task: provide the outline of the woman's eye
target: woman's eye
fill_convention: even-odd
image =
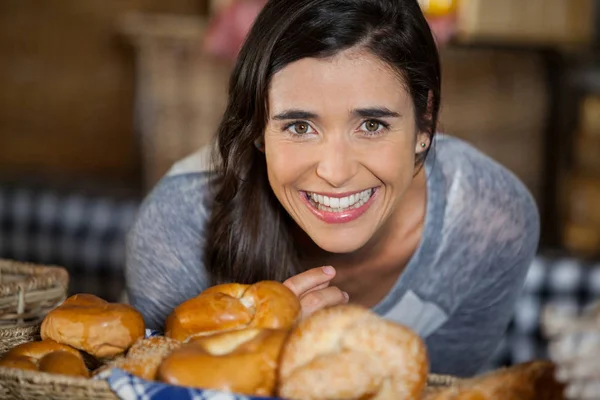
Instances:
[[[308,123],[304,122],[297,122],[290,125],[289,124],[288,130],[289,130],[293,133],[299,135],[307,134],[312,132],[312,129]]]
[[[371,120],[369,121],[364,122],[366,130],[371,131],[369,132],[374,132],[378,130],[379,130],[381,124],[380,123],[376,121]]]
[[[387,128],[389,126],[384,123],[380,121],[376,120],[368,120],[363,123],[359,129],[359,130],[367,133],[368,134],[373,134],[378,133]]]

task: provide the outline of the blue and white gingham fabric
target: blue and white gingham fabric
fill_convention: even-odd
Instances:
[[[144,380],[119,369],[110,369],[99,374],[94,378],[107,380],[113,392],[122,400],[231,400],[274,400],[276,399],[261,397],[253,397],[211,390],[206,390],[187,388],[169,385],[164,383]],[[158,336],[161,333],[146,329],[146,337]]]

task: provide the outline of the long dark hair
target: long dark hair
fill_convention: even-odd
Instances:
[[[431,31],[416,0],[270,0],[257,18],[240,52],[230,81],[229,101],[217,134],[216,151],[220,164],[213,181],[215,193],[212,214],[208,224],[205,253],[205,264],[214,284],[225,282],[251,283],[266,279],[283,280],[299,271],[299,255],[290,232],[291,219],[273,194],[268,181],[264,155],[255,148],[255,141],[262,138],[268,119],[268,89],[272,76],[287,65],[305,57],[325,58],[347,49],[358,46],[370,51],[396,69],[404,81],[414,103],[415,116],[419,130],[428,133],[432,139],[436,129],[440,98],[440,69],[438,52]],[[424,154],[416,160],[422,163]]]

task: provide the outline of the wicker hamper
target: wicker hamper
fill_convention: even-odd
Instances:
[[[107,381],[72,377],[68,376],[29,371],[7,368],[0,368],[0,398],[6,398],[24,400],[64,400],[87,399],[107,399],[114,400],[118,398],[111,390]]]
[[[4,368],[0,368],[0,398],[26,400],[33,399],[65,400],[86,399],[91,398],[105,400],[114,400],[118,399],[106,381],[71,377],[38,372]],[[428,381],[428,387],[452,386],[457,380],[453,377],[438,375],[430,375]],[[39,325],[36,333],[30,336],[31,340],[40,339],[36,336],[39,331]]]
[[[0,398],[23,399],[21,400],[32,399],[70,400],[91,398],[105,400],[114,400],[119,398],[111,390],[109,385],[106,381],[55,375],[45,373],[4,368],[0,368]],[[428,381],[428,387],[450,386],[456,382],[456,378],[439,375],[430,375]]]
[[[47,313],[62,302],[67,297],[68,273],[64,268],[26,264],[8,260],[0,260],[0,356],[13,347],[23,343],[40,339],[40,328],[41,322]],[[44,400],[105,399],[113,400],[118,399],[106,381],[74,377],[0,367],[0,399]],[[455,380],[451,377],[432,375],[429,379],[428,386],[450,386]]]
[[[69,279],[68,273],[64,268],[23,263],[10,260],[0,260],[0,339],[0,354],[15,345],[28,340],[31,336],[36,334],[35,325],[39,324],[47,313],[66,299]]]

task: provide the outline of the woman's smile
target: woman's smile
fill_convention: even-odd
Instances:
[[[375,187],[359,191],[338,194],[334,193],[327,193],[300,191],[300,196],[303,202],[316,217],[324,222],[332,224],[337,223],[346,223],[357,219],[363,215],[371,206],[376,198],[380,187]]]

